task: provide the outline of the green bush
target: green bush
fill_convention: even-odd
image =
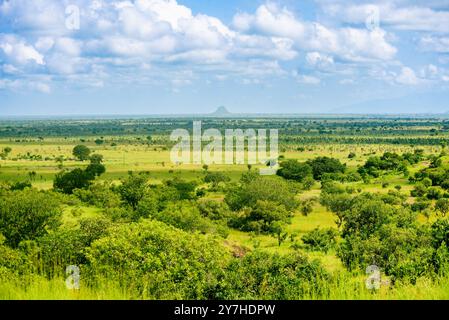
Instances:
[[[311,231],[306,234],[301,238],[307,249],[314,251],[321,251],[327,253],[331,249],[335,247],[336,243],[336,238],[338,234],[336,230],[332,228],[324,229],[315,228],[315,229]]]
[[[225,280],[219,296],[215,298],[224,299],[270,299],[277,300],[281,299],[290,300],[298,300],[305,296],[311,296],[318,295],[322,287],[319,283],[325,283],[329,276],[317,261],[310,262],[307,258],[299,254],[289,254],[285,255],[273,254],[257,251],[249,254],[240,259],[233,259],[230,265],[226,268],[225,275]]]
[[[185,232],[157,221],[142,221],[142,222],[114,227],[109,231],[108,235],[94,242],[87,256],[90,262],[88,274],[92,277],[103,277],[119,283],[125,288],[134,292],[137,297],[155,299],[203,299],[214,298],[213,293],[219,284],[219,280],[222,276],[224,266],[230,257],[226,250],[215,238]]]
[[[52,193],[35,191],[37,190],[28,189],[23,191],[6,192],[0,196],[0,231],[6,238],[5,243],[12,247],[17,247],[21,241],[28,240],[33,240],[46,234],[50,229],[54,229],[59,225],[62,213],[62,209],[58,200]]]

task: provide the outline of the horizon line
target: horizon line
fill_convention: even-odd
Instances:
[[[111,118],[115,117],[119,118],[126,117],[191,117],[230,118],[236,117],[267,116],[275,116],[279,117],[288,116],[361,116],[390,116],[388,117],[397,116],[444,116],[449,117],[449,112],[443,112],[439,113],[431,112],[399,113],[344,113],[332,112],[302,113],[287,112],[285,113],[253,113],[249,112],[241,113],[228,112],[225,114],[216,114],[216,112],[210,113],[174,113],[160,114],[156,113],[152,114],[148,113],[134,113],[128,114],[124,113],[110,114],[93,113],[95,114],[12,114],[0,115],[0,119],[17,118],[52,118],[65,117],[63,118],[71,117],[75,118],[80,117],[84,118],[89,117],[104,117]]]

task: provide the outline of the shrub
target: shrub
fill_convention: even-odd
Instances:
[[[323,283],[330,278],[323,267],[316,261],[310,261],[305,257],[297,253],[284,255],[273,254],[257,251],[246,255],[241,259],[233,259],[231,263],[225,270],[225,280],[219,293],[216,299],[275,299],[296,300],[306,296],[313,296],[320,293],[322,288],[318,283]]]
[[[110,281],[117,281],[125,288],[134,292],[137,297],[155,299],[205,299],[214,298],[212,294],[219,283],[223,268],[229,257],[227,252],[218,241],[208,236],[203,236],[196,234],[191,234],[155,221],[141,221],[143,222],[119,226],[110,229],[107,236],[95,241],[89,250],[88,257],[90,262],[89,274],[101,277],[107,275]]]
[[[91,185],[86,189],[75,189],[73,193],[77,197],[83,202],[93,206],[96,206],[102,208],[107,208],[116,207],[120,206],[121,202],[120,196],[111,190],[110,186],[106,183],[96,183]]]
[[[258,176],[246,183],[244,183],[240,186],[235,186],[228,188],[225,198],[226,202],[232,210],[237,211],[245,207],[254,207],[258,201],[270,201],[284,206],[288,211],[292,211],[298,207],[299,203],[295,198],[296,190],[293,189],[292,186],[285,181],[279,178],[270,178]]]
[[[277,175],[282,177],[286,179],[301,182],[307,177],[312,176],[312,170],[311,166],[305,163],[301,163],[296,160],[288,160],[280,163],[280,168],[277,172]]]
[[[319,157],[312,160],[307,161],[307,164],[311,166],[313,174],[314,179],[320,180],[323,174],[330,173],[344,173],[347,167],[344,165],[337,159],[326,157]]]
[[[52,194],[28,189],[29,190],[8,192],[0,196],[0,231],[6,238],[5,243],[12,247],[17,247],[22,240],[32,240],[44,235],[51,229],[55,228],[59,225],[62,212],[59,201]]]
[[[330,249],[334,248],[336,242],[337,232],[334,228],[322,229],[316,228],[306,234],[301,238],[307,249],[315,251],[322,251],[327,253]]]
[[[244,209],[230,221],[230,225],[235,228],[245,231],[253,231],[259,233],[278,233],[279,226],[278,222],[285,224],[289,223],[291,215],[286,209],[284,205],[275,203],[270,201],[263,201],[259,200],[253,208],[246,208]]]

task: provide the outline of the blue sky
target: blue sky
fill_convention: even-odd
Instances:
[[[199,0],[137,0],[133,1],[67,0],[0,0],[0,115],[135,114],[206,113],[224,105],[232,112],[283,113],[314,113],[327,112],[350,113],[434,113],[449,112],[449,1],[377,1],[373,2],[330,0],[303,1],[285,0],[272,1],[252,0],[203,1]]]

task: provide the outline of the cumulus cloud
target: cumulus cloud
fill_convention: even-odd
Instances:
[[[306,56],[306,60],[310,66],[317,66],[321,65],[326,66],[332,65],[334,62],[333,58],[330,56],[325,55],[318,52],[308,52]]]
[[[400,84],[407,85],[416,85],[420,83],[420,80],[416,75],[412,68],[406,67],[402,67],[401,71],[397,77],[396,78],[396,82]]]
[[[0,37],[0,49],[2,49],[5,56],[9,60],[20,65],[27,64],[25,63],[33,62],[39,65],[43,65],[45,64],[43,55],[41,54],[31,45],[13,35],[5,35]]]
[[[193,14],[190,8],[180,4],[175,0],[143,0],[111,2],[107,1],[67,0],[60,1],[52,0],[19,0],[2,2],[0,6],[0,30],[9,30],[12,25],[17,32],[13,34],[4,34],[0,36],[0,53],[4,58],[2,69],[9,74],[17,73],[24,70],[24,65],[32,63],[42,66],[41,69],[26,70],[28,72],[39,72],[63,79],[70,80],[76,77],[82,80],[81,75],[95,69],[104,68],[98,83],[104,83],[106,77],[125,77],[132,72],[136,78],[146,79],[147,69],[141,66],[151,64],[166,65],[166,68],[176,68],[183,64],[191,64],[195,68],[207,68],[211,65],[220,65],[222,72],[246,73],[248,67],[242,60],[260,59],[276,63],[276,68],[268,68],[259,74],[264,74],[269,70],[278,73],[278,61],[291,60],[297,57],[298,53],[291,38],[285,37],[252,34],[227,26],[218,18],[203,14]],[[78,6],[80,15],[80,30],[67,29],[66,21],[67,17],[65,9],[69,5]],[[288,11],[284,11],[286,16],[291,16],[278,30],[289,29],[288,22],[299,25]],[[276,19],[271,22],[274,27],[278,23]],[[264,14],[262,6],[260,13]]]
[[[394,35],[382,25],[402,30],[409,28],[444,31],[448,23],[441,27],[441,23],[446,17],[446,11],[431,7],[423,10],[423,5],[417,4],[407,11],[407,7],[394,3],[380,2],[381,28],[367,29],[364,24],[367,10],[373,7],[368,4],[343,4],[337,1],[327,2],[323,9],[328,16],[337,17],[345,23],[330,23],[325,19],[308,20],[300,17],[300,13],[270,1],[260,5],[251,12],[238,12],[233,18],[232,23],[228,25],[216,17],[196,12],[174,0],[121,0],[117,1],[95,0],[16,0],[0,2],[0,28],[4,33],[0,35],[0,72],[11,81],[3,87],[19,86],[14,81],[27,74],[48,76],[47,84],[54,79],[101,88],[109,81],[130,83],[141,81],[147,83],[161,79],[175,86],[192,84],[200,77],[176,77],[180,70],[189,69],[194,73],[203,74],[210,72],[225,77],[241,77],[253,83],[259,83],[261,79],[272,77],[290,77],[303,84],[318,85],[326,73],[337,73],[347,78],[357,75],[357,67],[364,72],[375,66],[379,69],[374,77],[391,83],[414,84],[421,82],[412,69],[404,67],[395,76],[384,69],[397,60],[398,50],[394,44]],[[449,53],[447,36],[423,34],[419,43],[421,47],[442,53]],[[67,29],[65,9],[69,4],[80,7],[80,30]],[[290,70],[301,63],[308,74],[293,74]],[[51,92],[44,87],[28,86],[42,92]]]
[[[280,37],[291,39],[299,50],[315,50],[331,54],[337,55],[344,59],[354,61],[381,60],[388,60],[393,58],[398,50],[386,40],[387,33],[381,29],[372,30],[351,28],[331,28],[317,22],[302,21],[286,8],[281,7],[273,3],[268,3],[259,7],[254,14],[242,13],[237,14],[234,18],[233,25],[241,31]]]

